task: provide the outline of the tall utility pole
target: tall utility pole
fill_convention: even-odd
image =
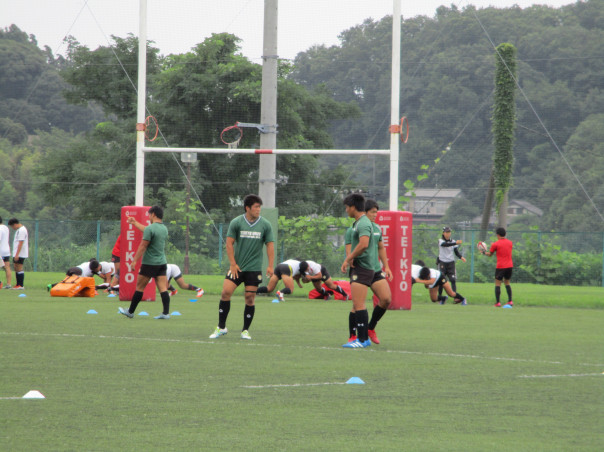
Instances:
[[[261,107],[261,124],[268,126],[267,133],[261,133],[260,140],[260,149],[276,149],[277,99],[277,72],[278,64],[277,41],[278,17],[278,0],[264,0],[264,20],[262,84]],[[275,207],[276,154],[264,154],[260,156],[259,171],[259,195],[263,201],[263,205],[270,208]]]

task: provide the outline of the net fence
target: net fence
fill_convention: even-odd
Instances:
[[[532,230],[509,230],[507,236],[514,244],[514,281],[537,284],[589,286],[604,286],[604,234],[600,232],[563,232],[549,233]],[[25,271],[60,272],[93,258],[110,262],[112,249],[119,232],[119,221],[64,221],[22,220],[29,232],[30,252],[25,264]],[[278,242],[276,248],[276,263],[289,259],[307,259],[322,263],[335,278],[344,278],[339,269],[345,256],[344,235],[350,221],[341,217],[289,218],[281,216],[279,220]],[[189,257],[189,266],[185,273],[199,275],[224,274],[229,266],[223,243],[229,224],[220,222],[212,224],[202,221],[186,223],[176,223],[167,218],[165,222],[169,231],[169,240],[166,250],[168,261],[185,270],[185,255]],[[457,265],[458,280],[466,282],[491,282],[494,274],[495,258],[490,259],[478,254],[476,245],[482,232],[474,229],[456,230],[451,238],[463,240],[460,252],[468,261]],[[441,229],[419,225],[413,228],[413,261],[421,259],[429,266],[435,268]],[[497,238],[489,231],[486,242],[490,243]],[[187,252],[187,233],[189,243]]]

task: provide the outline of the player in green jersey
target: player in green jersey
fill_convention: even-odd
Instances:
[[[269,221],[260,216],[262,201],[259,196],[250,194],[244,198],[244,205],[245,213],[232,220],[227,231],[226,250],[230,265],[229,269],[223,282],[223,287],[219,304],[219,318],[218,325],[214,331],[209,337],[213,339],[227,334],[226,322],[230,308],[231,297],[236,288],[243,282],[245,287],[245,303],[243,328],[241,334],[241,339],[251,339],[248,331],[253,319],[255,311],[255,298],[258,286],[262,279],[262,251],[265,244],[268,260],[267,275],[272,277],[274,262],[274,241],[272,228]]]
[[[365,199],[363,195],[356,193],[352,193],[343,200],[348,216],[355,219],[352,229],[351,246],[351,252],[344,261],[341,267],[341,272],[346,273],[350,266],[350,272],[351,292],[357,332],[357,340],[343,344],[344,348],[364,348],[371,345],[368,335],[368,324],[369,320],[366,302],[367,291],[374,279],[378,256],[372,224],[365,214]]]

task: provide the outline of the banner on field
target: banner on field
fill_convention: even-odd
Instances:
[[[146,226],[150,224],[148,213],[150,207],[146,206],[124,206],[121,210],[120,277],[120,282],[119,299],[122,301],[130,301],[136,289],[136,282],[142,258],[134,265],[134,256],[142,240],[143,232],[127,222],[127,217],[133,217],[140,223]],[[143,301],[155,301],[156,287],[154,278],[152,279],[143,292]]]
[[[379,211],[375,222],[380,226],[382,233],[382,239],[387,255],[389,266],[393,274],[393,281],[388,281],[392,294],[392,301],[389,309],[402,310],[400,309],[411,310],[411,276],[412,254],[412,221],[413,217],[411,212],[389,211]],[[379,302],[375,295],[373,298],[374,306]]]

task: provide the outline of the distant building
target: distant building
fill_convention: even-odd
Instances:
[[[413,197],[410,191],[404,194],[410,199],[406,206],[407,210],[413,213],[413,220],[414,224],[436,224],[440,225],[442,218],[454,200],[463,197],[462,189],[416,189]],[[512,223],[515,217],[523,215],[534,215],[541,218],[543,211],[529,202],[521,200],[514,199],[509,201],[508,206],[508,224]],[[471,227],[480,226],[482,218],[480,215],[471,220]],[[490,219],[490,226],[497,224],[497,215],[493,212]]]
[[[543,211],[529,202],[515,199],[508,201],[507,218],[508,225],[513,223],[514,218],[523,215],[533,215],[539,217],[543,217]],[[489,219],[489,226],[494,226],[498,223],[498,218],[495,212],[493,211]],[[472,219],[472,225],[480,226],[482,221],[482,216],[478,216]]]
[[[407,205],[407,210],[413,213],[413,222],[417,224],[435,224],[440,223],[440,221],[453,201],[458,198],[462,197],[462,191],[459,189],[414,189],[415,196],[412,196],[411,191],[404,194],[410,199]]]

